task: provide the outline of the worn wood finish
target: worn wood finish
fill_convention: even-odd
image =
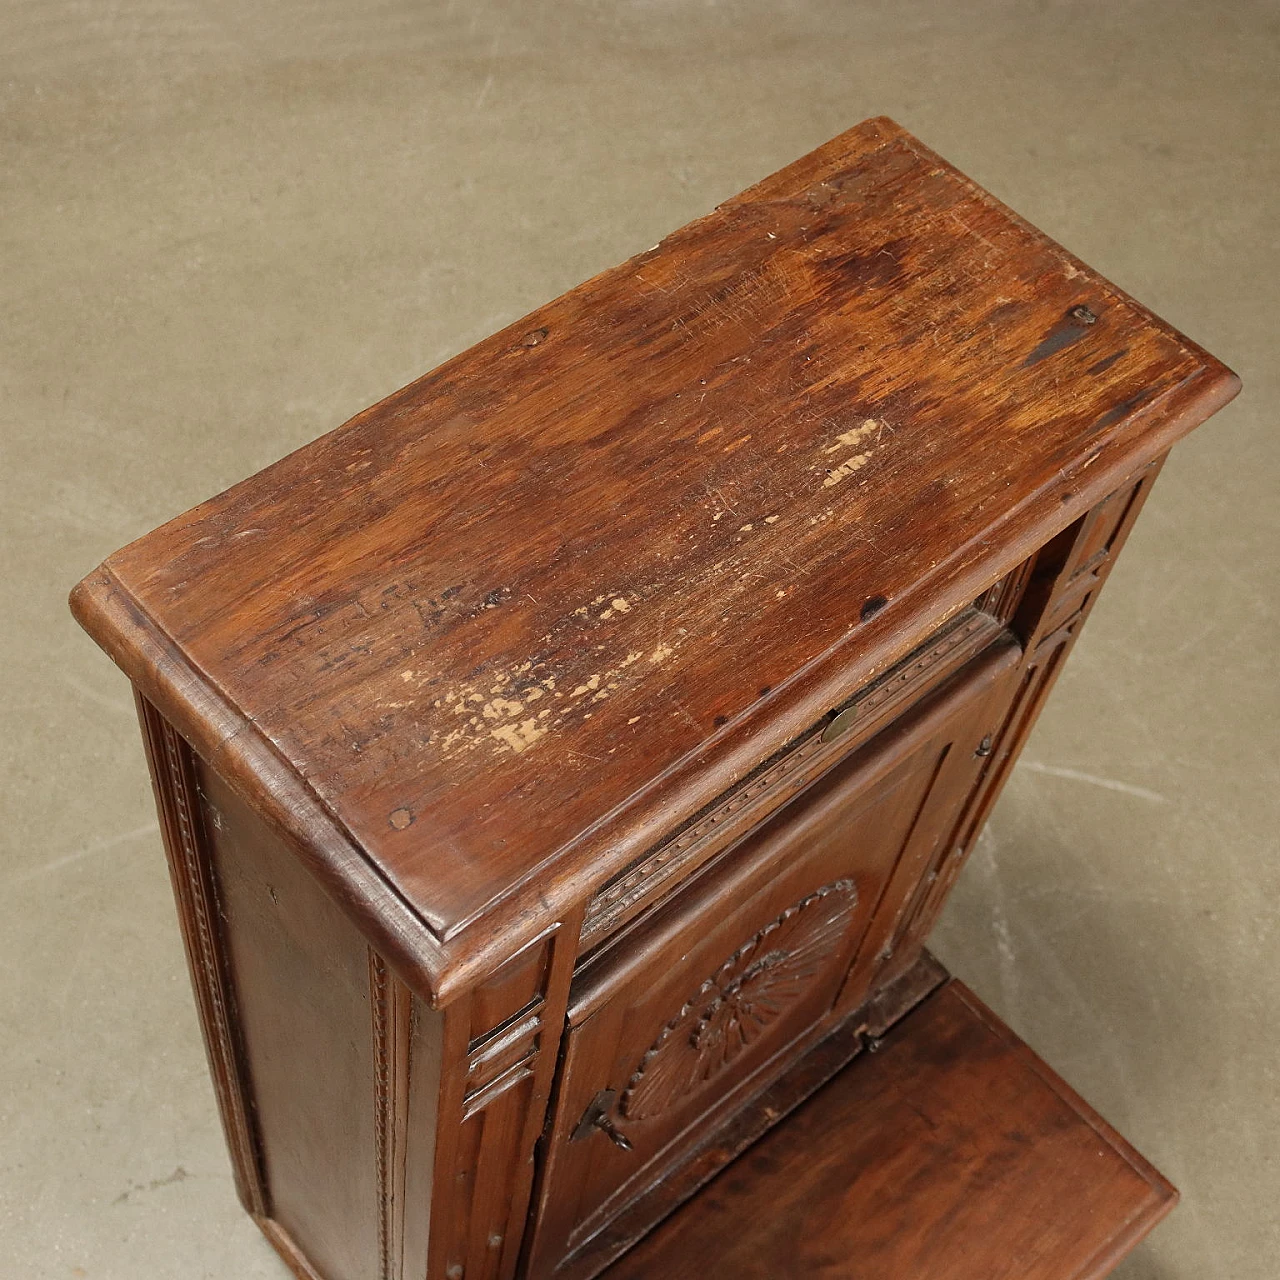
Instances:
[[[683,1162],[649,1185],[619,1212],[556,1274],[558,1279],[571,1273],[595,1274],[685,1201],[861,1052],[877,1049],[880,1037],[949,977],[943,967],[926,951],[912,968],[882,988],[873,1000],[789,1065],[775,1081],[735,1111],[730,1118],[691,1145]]]
[[[780,1277],[841,1280],[917,1277],[942,1280],[1098,1280],[1167,1213],[1177,1199],[1174,1189],[960,983],[951,982],[885,1037],[879,1053],[860,1056],[785,1123],[761,1140],[656,1232],[604,1274],[606,1280],[776,1280]]]
[[[887,1066],[857,1066],[746,1159],[813,1140],[813,1204],[840,1173],[805,1117],[857,1126],[833,1144],[859,1153],[858,1196],[827,1238],[804,1238],[812,1274],[1011,1275],[942,1269],[962,1223],[979,1232],[978,1258],[1005,1216],[1016,1257],[1026,1186],[1072,1172],[1079,1182],[1024,1276],[1093,1275],[1161,1211],[1168,1189],[955,986],[908,1014],[944,977],[922,947],[1173,443],[1235,393],[1230,371],[1027,225],[890,121],[863,124],[616,269],[595,278],[328,435],[118,553],[72,593],[76,615],[134,681],[212,1074],[242,1201],[295,1273],[306,1280],[590,1280],[900,1018]],[[701,1240],[680,1264],[716,1274],[797,1274],[775,1249]],[[729,1223],[727,1173],[616,1275],[675,1255],[678,1223]],[[902,1097],[932,1087],[940,1146]],[[739,1207],[771,1194],[747,1172]],[[960,1086],[995,1090],[965,1114]],[[886,1178],[914,1190],[889,1206]]]
[[[1016,682],[1020,650],[1000,645],[957,676],[911,714],[830,773],[796,806],[792,806],[582,972],[571,996],[558,1103],[548,1138],[531,1267],[534,1274],[567,1256],[566,1277],[591,1275],[605,1260],[593,1242],[614,1223],[652,1183],[676,1172],[698,1149],[697,1137],[723,1125],[803,1053],[864,1003],[902,909],[981,769],[980,744],[998,725]],[[604,1132],[582,1133],[579,1122],[602,1089],[614,1092],[607,1119],[630,1145],[623,1151]]]
[[[532,1186],[534,1150],[545,1121],[577,950],[580,913],[524,949],[481,986],[446,1011],[446,1073],[440,1084],[438,1122],[441,1138],[436,1154],[431,1213],[436,1224],[431,1235],[428,1280],[512,1280],[519,1260]]]
[[[1003,631],[998,617],[976,606],[949,620],[938,633],[858,694],[840,714],[821,722],[719,798],[708,809],[611,880],[591,898],[583,928],[584,946],[610,934],[660,896],[663,890],[689,876],[705,862],[744,837],[891,720],[894,714],[911,706],[976,654],[991,646]]]
[[[620,267],[602,274],[301,450],[115,555],[75,593],[79,617],[184,734],[340,884],[362,924],[446,1000],[518,935],[536,937],[588,886],[626,866],[668,828],[837,704],[1234,393],[1234,375],[1020,220],[897,126],[881,119],[855,128]],[[412,944],[399,907],[428,926],[435,945]]]

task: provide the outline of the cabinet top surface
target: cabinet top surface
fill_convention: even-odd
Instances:
[[[599,275],[298,451],[116,553],[72,597],[80,619],[149,695],[163,682],[190,725],[219,707],[216,736],[258,735],[354,849],[443,939],[504,899],[636,796],[784,702],[787,682],[815,664],[853,654],[927,604],[933,585],[1001,540],[1029,512],[1046,528],[1088,497],[1092,461],[1137,439],[1176,405],[1189,428],[1231,395],[1235,380],[1217,362],[1110,286],[888,120],[860,125],[618,267]]]

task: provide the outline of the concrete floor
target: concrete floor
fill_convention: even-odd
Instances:
[[[940,929],[940,954],[1184,1190],[1184,1204],[1117,1273],[1126,1280],[1273,1280],[1280,1271],[1280,889],[1276,651],[1277,381],[1280,12],[1272,0],[952,0],[948,3],[664,0],[555,4],[204,0],[5,0],[0,7],[0,239],[3,636],[0,922],[0,1278],[282,1278],[285,1271],[234,1204],[125,682],[67,616],[65,591],[111,550],[323,431],[521,313],[631,253],[864,116],[891,113],[1019,210],[1237,368],[1246,393],[1173,457]]]

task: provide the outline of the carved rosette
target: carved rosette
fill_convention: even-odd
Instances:
[[[813,892],[782,913],[730,956],[665,1026],[632,1075],[619,1105],[622,1116],[637,1122],[654,1117],[711,1082],[808,991],[843,938],[858,897],[852,879],[841,879]]]

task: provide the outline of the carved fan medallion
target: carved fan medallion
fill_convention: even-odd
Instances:
[[[643,1120],[655,1116],[711,1081],[805,994],[841,941],[857,899],[854,881],[844,878],[811,893],[772,921],[741,947],[698,990],[667,1025],[643,1057],[621,1098],[620,1111],[628,1120]]]

